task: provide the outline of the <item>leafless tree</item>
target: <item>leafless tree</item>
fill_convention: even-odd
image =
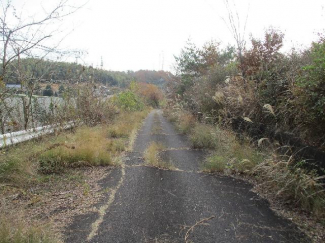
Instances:
[[[224,4],[225,4],[227,10],[228,20],[227,20],[223,18],[224,21],[227,26],[232,34],[234,39],[236,43],[238,59],[240,64],[242,64],[243,58],[243,52],[246,44],[245,39],[246,29],[248,17],[248,11],[244,22],[243,25],[240,19],[238,11],[234,2],[233,1],[233,6],[231,6],[228,0],[224,0]],[[245,75],[243,72],[243,76]]]
[[[32,98],[38,83],[34,77],[27,77],[20,67],[20,59],[23,57],[33,57],[37,56],[40,61],[52,53],[60,54],[58,47],[64,37],[58,40],[52,41],[53,38],[58,36],[60,23],[68,16],[75,12],[83,6],[76,7],[69,5],[69,0],[61,0],[49,10],[42,8],[43,12],[33,16],[23,16],[23,9],[19,12],[10,0],[0,2],[0,40],[1,44],[0,49],[1,56],[0,79],[0,113],[1,131],[4,132],[4,123],[9,114],[4,114],[9,112],[5,105],[5,99],[11,95],[9,90],[5,88],[9,75],[8,71],[11,64],[12,69],[16,71],[17,81],[24,89],[27,95],[23,99],[24,128],[26,129],[28,124],[31,110]]]

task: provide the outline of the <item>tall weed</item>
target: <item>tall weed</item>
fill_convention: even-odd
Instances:
[[[178,116],[178,121],[177,126],[178,130],[183,134],[188,134],[194,126],[195,124],[195,118],[192,114],[188,113],[180,113],[179,118]]]
[[[255,166],[251,172],[259,182],[258,186],[266,191],[271,192],[279,199],[289,204],[292,204],[312,213],[318,218],[325,218],[325,197],[324,182],[325,176],[318,176],[315,172],[308,173],[302,169],[290,166],[290,162],[274,158],[269,158]]]
[[[217,128],[214,127],[209,125],[203,124],[198,124],[200,123],[196,124],[191,132],[189,137],[192,144],[193,148],[197,148],[216,149],[219,144],[217,133]]]
[[[228,174],[235,173],[248,173],[258,164],[263,161],[264,155],[255,149],[250,146],[249,141],[243,141],[239,142],[233,133],[229,131],[224,130],[220,130],[216,135],[218,139],[218,145],[210,156],[206,158],[204,165],[204,170],[208,172],[223,172]]]

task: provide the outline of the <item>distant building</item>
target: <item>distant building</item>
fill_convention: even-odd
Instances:
[[[13,89],[20,90],[21,88],[21,84],[6,84],[6,88],[9,89]]]
[[[24,89],[23,89],[21,84],[6,84],[6,88],[10,93],[15,94],[20,94],[24,93]]]
[[[95,95],[98,96],[105,97],[111,95],[111,92],[106,86],[102,85],[98,85],[100,86],[96,86],[95,89]]]

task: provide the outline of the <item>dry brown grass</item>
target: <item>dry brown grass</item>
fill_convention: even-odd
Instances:
[[[147,115],[149,111],[150,110],[143,110],[145,111],[129,112],[121,112],[115,119],[113,123],[109,125],[107,129],[107,133],[108,137],[115,138],[128,138],[134,129],[138,128],[141,123],[141,122]]]
[[[170,108],[166,107],[164,110],[164,116],[166,116],[169,121],[175,123],[176,127],[179,132],[183,134],[187,134],[191,131],[194,126],[196,122],[195,118],[191,113],[187,112],[184,111],[181,107],[175,106],[176,107]]]
[[[24,221],[18,213],[15,217],[8,220],[8,218],[0,218],[0,243],[21,243],[25,242],[32,243],[57,243],[62,242],[57,239],[55,235],[51,231],[48,225],[37,224],[31,225]]]
[[[195,118],[192,114],[188,113],[180,113],[180,115],[178,119],[177,127],[180,132],[184,134],[188,134],[194,126],[195,124]]]
[[[129,141],[134,135],[136,130],[149,111],[121,113],[110,124],[98,125],[94,127],[79,127],[74,131],[48,136],[11,147],[0,151],[0,197],[8,202],[14,198],[15,203],[9,205],[1,200],[0,207],[1,216],[0,223],[0,242],[59,242],[59,238],[48,233],[45,229],[52,229],[53,224],[48,219],[53,217],[52,212],[61,215],[60,223],[66,217],[71,217],[85,210],[85,205],[90,208],[91,203],[100,197],[98,192],[93,192],[96,182],[101,177],[95,176],[86,182],[82,175],[75,174],[74,171],[85,169],[81,174],[94,170],[93,166],[108,165],[118,165],[122,153],[129,146]],[[64,201],[69,204],[71,198],[75,198],[73,206],[74,210],[70,210],[66,213],[61,213],[60,206]],[[53,204],[48,201],[53,195],[61,195],[62,192],[65,198],[52,198]],[[118,131],[118,136],[110,136],[110,131],[112,127]],[[97,175],[106,170],[97,166],[101,170]],[[77,167],[84,167],[79,169],[73,169]],[[46,218],[44,215],[52,215]],[[11,220],[11,217],[18,220]]]
[[[258,187],[264,191],[266,191],[285,203],[302,209],[313,214],[316,218],[325,223],[325,194],[324,183],[325,176],[319,176],[314,172],[307,172],[300,168],[291,167],[290,161],[284,161],[279,158],[272,156],[255,166],[251,172],[258,181],[259,182]]]
[[[165,169],[174,169],[174,167],[171,163],[163,161],[159,156],[159,153],[163,151],[164,149],[164,145],[160,143],[155,142],[151,142],[149,146],[147,148],[144,153],[144,157],[146,164],[152,166]]]
[[[154,114],[154,118],[153,120],[154,122],[151,130],[151,134],[161,134],[163,130],[162,127],[161,122],[157,113]]]
[[[67,135],[66,140],[64,144],[53,149],[51,149],[41,154],[38,159],[40,165],[39,170],[43,173],[61,172],[64,168],[69,167],[91,166],[106,165],[115,165],[113,157],[125,149],[121,148],[120,150],[116,144],[117,142],[106,138],[105,133],[102,132],[105,128],[101,126],[91,128],[87,127],[82,127],[77,130],[76,133]]]

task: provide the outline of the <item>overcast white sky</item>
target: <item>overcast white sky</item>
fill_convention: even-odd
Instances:
[[[80,10],[68,19],[64,26],[65,30],[73,30],[63,42],[63,47],[86,50],[88,54],[83,56],[83,61],[90,65],[99,66],[102,57],[105,69],[122,71],[127,70],[152,69],[158,70],[162,69],[169,70],[174,62],[174,55],[178,55],[181,49],[189,38],[200,47],[205,42],[213,39],[221,42],[225,45],[234,43],[231,33],[222,18],[228,19],[224,0],[88,0],[88,3]],[[285,34],[285,50],[293,46],[299,47],[301,45],[308,46],[313,40],[317,40],[316,32],[324,32],[325,26],[325,2],[320,0],[228,0],[233,10],[237,9],[242,25],[248,13],[246,39],[249,40],[249,34],[261,38],[264,30],[270,26],[281,29]],[[14,4],[25,2],[24,9],[31,13],[36,10],[40,1],[45,6],[54,2],[47,0],[13,0]],[[87,0],[70,0],[75,5],[79,5]]]

